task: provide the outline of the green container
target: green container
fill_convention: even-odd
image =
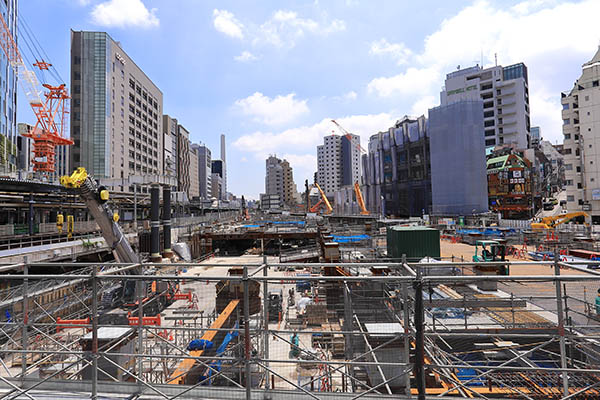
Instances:
[[[401,258],[404,253],[407,257],[407,261],[417,261],[425,257],[440,258],[440,232],[436,229],[424,227],[408,227],[394,226],[387,228],[387,246],[388,256],[394,258]]]

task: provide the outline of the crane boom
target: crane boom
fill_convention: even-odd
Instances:
[[[353,140],[352,134],[340,125],[337,121],[332,119],[331,122],[335,124],[338,128],[341,131],[351,144],[352,144],[352,138]],[[359,150],[362,153],[366,153],[366,150],[359,143],[355,145]]]
[[[15,41],[3,16],[0,13],[0,45],[16,75],[26,97],[37,119],[35,127],[22,135],[32,139],[34,156],[32,160],[34,171],[49,172],[55,172],[55,146],[60,145],[71,145],[75,142],[63,136],[66,125],[65,114],[69,113],[66,103],[70,97],[64,84],[53,86],[44,83],[43,87],[48,90],[44,93],[34,72],[29,70],[25,64]],[[41,70],[46,70],[51,64],[41,61],[33,65]],[[46,100],[42,100],[42,91]]]
[[[569,221],[574,218],[582,216],[589,219],[589,214],[580,210],[579,212],[575,212],[563,214],[555,216],[551,216],[542,218],[540,222],[530,224],[533,230],[548,229],[553,229],[558,226]]]
[[[362,194],[358,182],[354,182],[354,189],[356,196],[357,202],[359,206],[361,211],[360,212],[361,215],[368,215],[369,213],[367,209],[366,208]]]
[[[327,214],[331,214],[333,210],[331,205],[325,194],[319,185],[315,181],[315,186],[316,186],[321,196],[321,198],[327,209],[326,215]]]
[[[133,250],[116,221],[113,214],[107,204],[108,196],[108,191],[98,186],[92,177],[88,175],[84,167],[80,167],[70,176],[65,176],[61,177],[61,184],[67,188],[78,189],[80,197],[84,200],[90,213],[98,224],[105,240],[108,245],[113,251],[118,262],[129,263],[139,263],[139,259],[137,255]]]

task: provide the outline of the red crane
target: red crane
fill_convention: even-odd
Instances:
[[[353,138],[351,133],[341,126],[337,121],[332,119],[331,122],[335,124],[338,128],[350,142],[351,144]],[[366,150],[358,143],[356,146],[359,150],[362,153],[366,153]]]
[[[74,142],[63,135],[66,128],[66,117],[68,113],[68,101],[70,97],[65,84],[54,86],[47,84],[40,85],[35,73],[27,68],[5,20],[0,13],[0,45],[17,76],[29,103],[37,119],[35,126],[32,130],[22,135],[33,140],[33,158],[32,163],[36,172],[47,172],[51,173],[55,171],[55,149],[57,145],[72,145]],[[44,61],[37,61],[33,65],[41,70],[48,70],[52,65]],[[43,92],[44,100],[40,97]]]

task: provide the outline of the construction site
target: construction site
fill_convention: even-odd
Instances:
[[[33,256],[76,242],[80,239],[39,246],[35,243],[0,251],[0,271],[0,390],[5,398],[209,398],[213,399],[338,398],[464,398],[563,399],[600,397],[600,350],[597,339],[600,322],[596,297],[600,284],[595,235],[589,227],[568,222],[569,216],[550,217],[525,229],[481,225],[482,221],[456,228],[444,221],[386,220],[371,215],[263,214],[245,209],[218,220],[204,220],[184,229],[171,227],[170,189],[153,184],[150,189],[150,222],[135,235],[120,225],[113,211],[107,191],[81,168],[61,181],[64,189],[91,215],[99,244],[92,249],[71,249],[71,258],[39,261]],[[96,261],[78,262],[78,250],[93,260],[93,253],[105,254]],[[171,233],[178,229],[176,242]]]

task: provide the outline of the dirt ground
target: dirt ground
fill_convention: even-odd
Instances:
[[[455,243],[445,240],[440,240],[441,257],[446,258],[450,258],[453,256],[460,261],[462,256],[465,262],[471,261],[475,251],[475,246],[462,243]],[[510,268],[510,275],[554,275],[554,267],[551,265],[512,265]],[[511,256],[507,256],[506,258],[511,261],[531,261],[528,259],[517,259]],[[586,273],[578,270],[569,269],[569,274],[584,274]],[[533,246],[529,246],[528,250],[534,250]]]

